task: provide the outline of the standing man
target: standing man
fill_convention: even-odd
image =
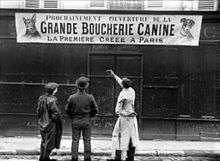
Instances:
[[[38,123],[40,127],[40,131],[42,139],[41,141],[40,154],[40,161],[51,161],[55,159],[50,159],[49,157],[53,149],[59,149],[62,135],[62,126],[61,113],[57,105],[57,99],[54,95],[58,90],[58,84],[54,83],[49,83],[45,85],[46,90],[46,94],[43,95],[39,97],[37,112],[38,116]]]
[[[89,86],[89,79],[85,77],[80,77],[76,82],[76,84],[78,89],[77,93],[74,94],[69,97],[67,106],[66,107],[66,111],[72,121],[72,161],[78,161],[78,154],[79,140],[82,132],[83,139],[84,143],[84,161],[91,161],[91,118],[96,116],[94,115],[96,115],[98,111],[98,107],[96,102],[93,96],[86,93],[85,89]]]
[[[127,78],[120,79],[112,70],[108,70],[108,71],[115,79],[121,87],[122,89],[118,97],[116,106],[115,111],[116,114],[119,115],[118,119],[115,125],[112,135],[112,159],[115,160],[119,160],[116,156],[116,151],[120,151],[121,153],[120,160],[134,161],[135,147],[137,146],[139,139],[138,127],[135,109],[134,107],[135,101],[135,92],[133,88],[131,86],[131,81]]]

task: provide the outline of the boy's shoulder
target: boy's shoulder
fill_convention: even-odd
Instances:
[[[41,95],[38,100],[40,104],[41,103],[45,103],[48,104],[54,102],[58,101],[56,100],[58,99],[54,96],[49,96],[46,94],[42,95]]]
[[[69,99],[74,99],[78,97],[86,97],[93,98],[93,95],[91,94],[85,93],[82,95],[79,94],[79,93],[75,93],[71,95],[70,94]]]
[[[44,94],[40,96],[38,100],[41,101],[42,101],[46,100],[47,96]]]
[[[74,98],[77,96],[77,93],[75,93],[71,95],[70,94],[69,99]]]

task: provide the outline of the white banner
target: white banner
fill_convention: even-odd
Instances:
[[[106,14],[72,14],[38,13],[16,13],[16,22],[17,42],[22,43],[57,43],[80,44],[119,44],[142,45],[181,45],[198,46],[202,21],[202,16],[196,15],[140,15]]]

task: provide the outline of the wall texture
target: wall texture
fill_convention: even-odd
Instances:
[[[162,12],[161,14],[201,14],[204,16],[199,47],[173,46],[142,46],[120,45],[81,45],[49,44],[20,44],[16,43],[14,12],[27,12],[24,10],[1,10],[0,15],[0,129],[1,127],[0,135],[34,135],[38,134],[36,115],[36,106],[39,95],[43,93],[43,84],[50,81],[54,81],[61,84],[58,94],[59,104],[64,114],[65,135],[69,135],[71,131],[70,126],[70,122],[63,110],[69,95],[75,92],[74,81],[81,75],[86,75],[91,78],[89,92],[94,94],[100,107],[100,113],[98,118],[93,121],[94,129],[93,135],[105,135],[110,136],[116,119],[114,115],[114,108],[117,96],[120,90],[112,78],[106,75],[105,69],[113,68],[120,76],[126,76],[132,79],[137,96],[136,103],[136,108],[139,115],[139,121],[141,137],[145,139],[160,139],[197,140],[208,138],[219,137],[220,129],[220,122],[219,124],[220,113],[220,14],[216,12]],[[95,13],[95,11],[65,11],[67,13]],[[103,14],[110,13],[123,13],[119,11],[98,11],[97,13]],[[138,12],[144,14],[159,14],[158,12]],[[28,12],[36,12],[35,10],[29,10]],[[39,10],[37,12],[48,12]],[[64,12],[64,11],[52,11],[55,12]]]

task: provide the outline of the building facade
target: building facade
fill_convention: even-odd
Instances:
[[[43,85],[47,82],[54,81],[60,84],[58,95],[59,104],[64,114],[64,129],[65,135],[69,135],[71,131],[70,121],[65,114],[64,109],[68,96],[76,91],[74,83],[79,76],[84,75],[90,77],[90,87],[87,92],[94,94],[100,108],[100,113],[93,123],[93,136],[110,136],[115,123],[114,107],[120,89],[111,77],[106,74],[106,69],[112,68],[117,74],[131,78],[136,94],[136,108],[138,115],[141,139],[194,140],[218,139],[220,131],[220,16],[217,1],[184,1],[174,4],[165,3],[161,0],[156,3],[152,1],[88,1],[66,5],[63,0],[57,1],[24,1],[14,0],[14,3],[8,4],[4,0],[0,0],[0,114],[0,135],[37,135],[38,131],[36,113],[37,99],[43,92]],[[202,15],[203,17],[200,35],[199,46],[163,45],[133,45],[103,44],[75,44],[33,43],[17,43],[16,36],[15,13],[34,13],[95,14],[106,15],[110,14],[135,15],[141,14],[146,15]],[[78,9],[73,4],[79,4]],[[120,10],[121,6],[125,10]]]

